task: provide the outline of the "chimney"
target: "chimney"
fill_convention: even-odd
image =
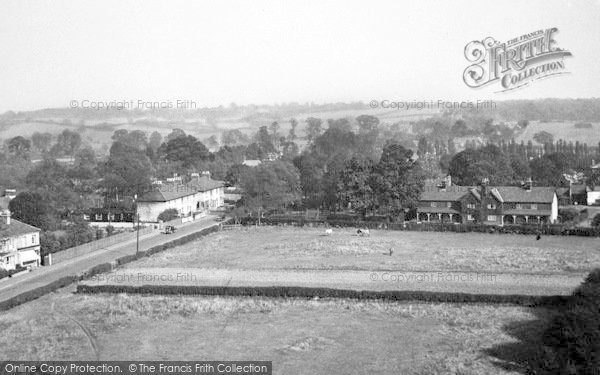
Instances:
[[[1,220],[0,218],[0,221],[1,223],[6,225],[10,225],[11,219],[11,214],[9,210],[5,210],[0,213]]]
[[[524,184],[524,189],[527,191],[531,191],[533,186],[533,182],[531,178],[531,176]]]
[[[446,185],[447,187],[451,187],[452,186],[451,175],[447,175],[449,176],[446,176],[445,181],[446,179]]]

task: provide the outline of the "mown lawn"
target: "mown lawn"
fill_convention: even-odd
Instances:
[[[511,374],[493,354],[494,349],[512,345],[518,340],[504,328],[536,321],[536,314],[528,308],[509,306],[369,302],[350,300],[316,300],[219,297],[112,295],[75,295],[63,290],[16,308],[0,316],[0,355],[2,360],[172,360],[210,359],[231,360],[252,359],[273,361],[274,374],[457,374]]]
[[[600,264],[600,241],[596,238],[565,236],[543,236],[538,242],[534,236],[523,235],[390,231],[371,231],[370,237],[359,237],[350,229],[334,229],[333,234],[328,236],[322,229],[287,227],[247,227],[240,230],[225,231],[213,234],[194,242],[172,249],[135,263],[132,267],[171,267],[257,269],[339,269],[376,270],[429,271],[445,270],[532,273],[586,273]]]

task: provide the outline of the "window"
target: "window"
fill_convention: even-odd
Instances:
[[[496,205],[493,203],[488,203],[487,208],[490,209],[496,209]]]
[[[474,220],[473,215],[469,214],[467,216],[467,220],[472,221]]]
[[[522,209],[522,205],[519,203],[518,202],[515,206],[516,209]]]
[[[437,207],[437,202],[431,202],[431,207]]]
[[[487,221],[496,221],[496,216],[494,215],[488,215],[487,217]]]
[[[473,203],[468,203],[467,206],[468,209],[475,209],[475,204]]]
[[[111,213],[109,213],[108,216],[108,220],[110,221],[114,221],[115,219],[115,215]]]
[[[533,210],[537,210],[537,204],[531,204],[531,209]]]
[[[448,207],[446,208],[451,208],[452,207],[452,203],[451,202],[447,202],[446,206]]]
[[[95,220],[97,221],[101,221],[102,219],[102,215],[100,214],[95,214]]]
[[[36,243],[36,235],[33,235],[31,236],[32,244],[34,244]]]

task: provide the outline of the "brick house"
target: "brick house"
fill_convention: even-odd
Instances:
[[[37,267],[41,264],[40,251],[40,229],[11,218],[10,211],[4,210],[0,215],[0,268],[6,270],[10,270],[14,269],[18,266],[25,267]]]
[[[426,186],[418,202],[417,215],[419,221],[432,222],[445,222],[464,223],[475,222],[490,225],[528,224],[555,223],[558,217],[558,198],[554,188],[548,187],[533,187],[530,183],[522,187],[504,186],[493,187],[483,183],[481,186],[475,187],[450,186],[448,187]]]

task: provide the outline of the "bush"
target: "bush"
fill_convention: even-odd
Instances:
[[[158,215],[158,220],[160,221],[167,222],[178,218],[179,217],[179,213],[176,209],[170,208],[172,209],[167,209],[162,212]]]
[[[547,354],[536,365],[546,371],[563,374],[591,374],[600,369],[600,269],[595,269],[567,301],[559,307],[559,314],[550,324],[544,333],[542,339],[543,348],[540,349]]]
[[[574,221],[579,215],[578,211],[574,209],[560,209],[559,212],[559,216],[560,216],[563,223],[566,222]]]
[[[592,220],[591,224],[593,228],[594,227],[600,227],[600,213],[598,214],[596,214]]]
[[[22,267],[17,265],[15,269],[11,270],[0,270],[0,279],[8,277],[13,275],[19,272],[24,271],[27,269],[26,267]]]

